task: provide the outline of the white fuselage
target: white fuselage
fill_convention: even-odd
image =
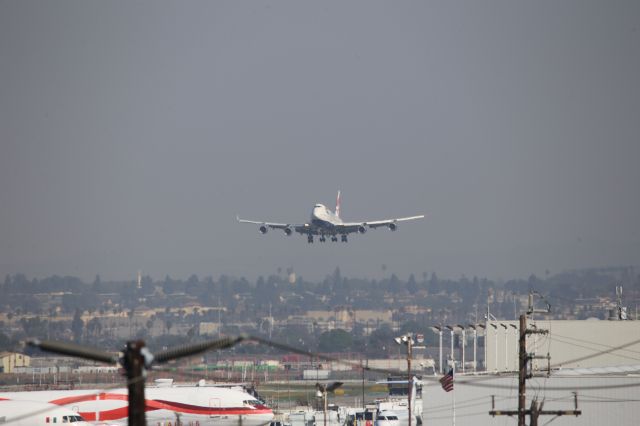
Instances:
[[[48,426],[59,423],[72,423],[77,426],[90,426],[79,414],[66,407],[61,407],[56,405],[43,402],[31,401],[20,401],[16,400],[2,399],[0,402],[0,424],[10,424],[13,426]]]
[[[327,229],[328,231],[336,225],[339,225],[343,223],[339,216],[338,216],[327,208],[324,204],[316,204],[313,209],[311,215],[311,223],[321,228]]]
[[[211,386],[173,386],[169,387],[147,387],[145,391],[146,407],[146,416],[148,424],[158,425],[173,424],[178,418],[183,425],[260,426],[269,423],[274,417],[273,411],[258,401],[251,395],[241,390]],[[89,390],[50,391],[0,393],[0,398],[15,400],[32,400],[65,406],[78,413],[85,419],[95,424],[127,424],[128,405],[126,388],[100,392]]]

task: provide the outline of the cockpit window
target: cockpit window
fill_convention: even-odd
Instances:
[[[246,400],[242,402],[246,405],[254,406],[258,406],[261,405],[260,401],[256,400]]]

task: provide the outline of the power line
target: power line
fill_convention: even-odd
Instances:
[[[563,338],[568,340],[572,340],[597,346],[599,346],[610,349],[615,349],[615,347],[597,342],[580,339],[573,337],[560,335],[558,334],[552,334],[553,336]],[[620,349],[621,351],[630,352],[638,354],[640,354],[640,351],[638,351],[630,349]]]
[[[550,339],[560,343],[564,343],[564,344],[589,350],[593,351],[597,351],[599,349],[594,349],[594,348],[582,345],[554,337],[552,336]],[[615,353],[610,353],[611,356],[628,359],[635,361],[640,361],[640,358],[636,357],[633,357],[621,354]],[[611,351],[614,352],[616,351]]]

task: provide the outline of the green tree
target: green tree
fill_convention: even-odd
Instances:
[[[411,274],[407,283],[407,289],[409,292],[409,293],[413,295],[414,294],[418,291],[418,286],[415,279],[414,274]]]
[[[341,329],[334,329],[321,334],[319,340],[318,348],[320,352],[342,352],[347,351],[351,348],[352,342],[351,334]]]
[[[393,340],[396,335],[391,328],[389,324],[384,324],[372,332],[369,337],[369,343],[368,348],[374,353],[388,352],[388,351],[392,344],[396,345]]]
[[[71,327],[72,332],[74,337],[74,341],[79,343],[81,341],[84,328],[84,322],[81,317],[81,313],[80,309],[76,309],[72,322]]]

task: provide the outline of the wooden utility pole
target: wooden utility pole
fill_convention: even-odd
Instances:
[[[123,364],[128,383],[128,401],[129,405],[128,426],[142,426],[146,425],[145,414],[145,382],[143,377],[144,373],[145,361],[142,351],[146,344],[140,340],[136,341],[128,341],[123,356]]]
[[[526,315],[521,315],[519,319],[520,320],[519,339],[519,366],[518,409],[518,426],[525,426],[526,385],[527,364],[526,343]]]
[[[408,378],[408,399],[407,397],[408,405],[408,415],[409,413],[408,422],[408,426],[411,426],[412,422],[411,415],[412,417],[412,393],[413,385],[411,369],[412,347],[413,337],[410,333],[407,342],[407,356]]]
[[[530,409],[526,409],[526,380],[532,377],[532,374],[528,372],[529,366],[529,361],[542,358],[547,360],[549,364],[550,356],[537,356],[533,353],[528,355],[526,348],[526,340],[528,335],[533,334],[548,334],[548,330],[530,329],[527,328],[527,315],[523,314],[519,316],[519,363],[518,398],[518,410],[495,410],[495,401],[492,396],[492,410],[488,413],[493,416],[505,415],[518,417],[518,426],[526,426],[525,419],[528,414],[530,417],[530,426],[538,426],[538,417],[541,415],[552,415],[556,416],[569,415],[579,416],[582,410],[578,410],[577,396],[574,392],[574,410],[543,410],[544,401],[538,403],[538,400],[534,398],[531,403]],[[533,295],[531,293],[528,314],[536,312],[543,313],[549,313],[549,306],[543,311],[533,309]],[[548,370],[547,374],[550,374],[550,364]]]

